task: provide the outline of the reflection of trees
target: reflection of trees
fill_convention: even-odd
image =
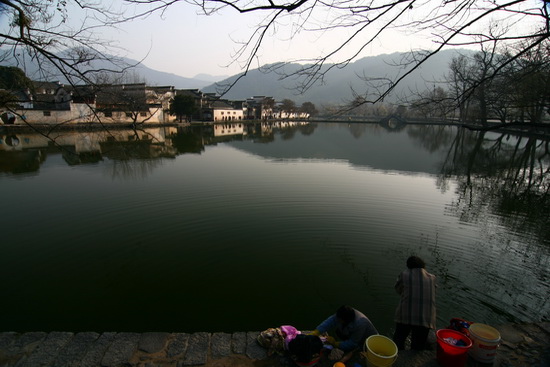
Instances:
[[[479,315],[486,313],[488,318],[515,322],[525,317],[532,319],[543,318],[546,312],[547,297],[540,296],[548,293],[544,280],[547,276],[545,247],[537,244],[550,244],[550,223],[549,180],[550,158],[547,140],[531,136],[512,136],[504,133],[474,132],[467,129],[423,126],[415,129],[411,134],[426,148],[447,151],[441,162],[439,184],[445,191],[451,182],[456,183],[455,200],[447,206],[447,213],[458,218],[461,223],[472,224],[481,229],[471,248],[472,253],[464,255],[464,259],[468,259],[468,274],[462,273],[460,260],[453,266],[448,253],[444,256],[439,253],[437,235],[431,252],[432,266],[442,283],[446,298],[444,302],[454,307],[471,295],[472,299],[464,308],[464,312]],[[529,270],[524,268],[519,271],[512,266],[523,262],[523,268],[528,264]],[[474,279],[484,281],[472,286]],[[478,300],[477,293],[485,295]]]
[[[113,164],[109,166],[107,173],[112,179],[122,179],[126,180],[131,179],[140,179],[148,177],[153,172],[155,168],[162,164],[161,160],[150,159],[146,159],[138,160],[134,159],[132,160],[117,160],[113,161]]]
[[[27,150],[25,151],[19,151],[3,152],[0,161],[0,173],[22,174],[23,173],[35,172],[39,170],[40,166],[44,161],[46,156],[41,150]]]
[[[64,159],[67,164],[72,165],[87,164],[100,162],[102,159],[102,154],[98,151],[93,151],[89,152],[77,153],[73,147],[64,147],[62,151],[62,155]]]
[[[430,152],[434,152],[447,146],[454,144],[453,139],[452,130],[448,126],[438,125],[418,125],[408,129],[408,135],[419,143],[421,147]]]
[[[299,132],[303,135],[312,135],[317,127],[317,124],[303,123],[297,123],[295,124],[291,123],[279,127],[272,130],[275,131],[280,131],[284,141],[285,140],[290,140],[294,137],[297,132]]]
[[[189,127],[185,128],[180,128],[177,133],[170,137],[173,145],[177,150],[179,154],[191,153],[195,153],[199,154],[205,150],[203,139],[202,137],[204,133],[202,127],[193,128]],[[214,132],[210,132],[211,135]]]
[[[212,126],[206,125],[167,129],[159,128],[143,129],[139,128],[127,129],[112,129],[107,132],[82,132],[64,131],[46,139],[39,134],[26,133],[23,137],[14,136],[4,136],[5,145],[9,150],[0,150],[0,172],[17,173],[37,171],[44,160],[45,152],[56,154],[61,153],[64,160],[68,165],[95,164],[106,158],[115,163],[120,171],[112,176],[131,177],[137,176],[142,177],[155,166],[150,161],[160,158],[173,158],[180,154],[201,154],[207,145],[214,145],[225,141],[251,139],[255,142],[266,143],[274,142],[276,134],[280,134],[283,139],[292,139],[297,132],[308,136],[316,130],[316,124],[286,122],[278,124],[271,122],[265,123],[247,124],[244,134],[215,137]]]
[[[300,125],[298,128],[301,134],[305,136],[307,136],[312,135],[315,131],[317,127],[317,124],[311,123],[307,123],[309,124]]]
[[[361,123],[351,123],[347,126],[349,126],[349,130],[354,138],[359,138],[364,134],[367,129],[367,124]]]
[[[293,139],[296,133],[299,132],[303,135],[312,135],[318,124],[286,122],[265,122],[254,124],[247,124],[247,136],[258,143],[272,143],[275,139],[275,134],[280,134],[283,140],[289,140]]]
[[[283,140],[289,140],[293,139],[295,134],[297,130],[297,128],[289,128],[281,130],[281,135]]]
[[[160,158],[165,156],[165,148],[164,144],[153,144],[151,139],[143,140],[123,142],[117,141],[108,141],[100,144],[103,152],[103,157],[109,158],[113,162],[109,169],[109,175],[114,179],[134,179],[147,177],[153,172],[155,168],[162,164],[162,160],[155,158]]]
[[[532,136],[512,136],[502,133],[473,132],[463,129],[454,130],[435,126],[423,126],[412,130],[410,135],[419,139],[425,147],[431,151],[447,145],[448,151],[441,167],[440,186],[447,187],[446,183],[451,177],[456,179],[458,186],[457,191],[458,197],[452,208],[452,212],[462,220],[469,222],[479,221],[486,212],[496,213],[504,225],[516,232],[525,233],[534,233],[544,241],[550,241],[550,180],[549,176],[550,162],[549,141]]]

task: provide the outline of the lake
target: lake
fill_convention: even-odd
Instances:
[[[391,335],[398,296],[392,287],[408,256],[415,254],[426,260],[427,270],[437,276],[438,327],[446,327],[453,316],[494,325],[509,322],[550,320],[550,174],[550,152],[547,139],[434,125],[393,126],[359,123],[254,123],[79,132],[55,131],[47,137],[31,132],[0,130],[0,179],[2,214],[0,253],[0,331],[106,331],[227,332],[261,330],[286,324],[310,330],[342,304],[350,304],[366,314],[382,334]]]

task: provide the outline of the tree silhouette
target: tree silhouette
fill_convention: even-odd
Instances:
[[[170,113],[177,116],[177,119],[181,122],[184,117],[190,118],[196,111],[195,100],[192,96],[188,95],[176,95],[170,105]]]
[[[343,37],[340,43],[326,46],[319,55],[307,56],[270,65],[267,69],[281,73],[281,78],[290,78],[297,82],[297,90],[302,92],[324,81],[325,75],[335,68],[342,68],[365,55],[369,46],[376,44],[380,37],[394,30],[405,32],[412,41],[410,55],[396,64],[404,71],[393,79],[366,80],[373,83],[372,87],[379,92],[364,99],[364,103],[382,101],[397,84],[443,48],[469,46],[479,44],[500,47],[515,45],[519,47],[511,60],[521,57],[548,38],[550,30],[549,8],[546,1],[513,0],[503,1],[477,1],[463,0],[436,2],[413,0],[369,0],[365,1],[337,0],[328,2],[309,0],[175,0],[167,2],[163,0],[125,0],[130,3],[140,5],[145,10],[137,16],[147,16],[154,12],[165,12],[170,8],[187,3],[194,4],[204,15],[210,15],[225,9],[231,9],[240,13],[261,13],[264,17],[254,28],[248,39],[240,43],[233,59],[245,66],[240,77],[244,77],[254,62],[261,57],[261,51],[267,38],[281,33],[285,28],[289,29],[287,39],[291,42],[300,32],[317,33],[321,41],[324,34],[342,31]],[[414,36],[431,40],[433,48],[427,51],[415,51]],[[287,62],[296,62],[303,65],[296,71],[286,73],[284,69]],[[489,80],[503,69],[495,69],[484,77]],[[237,78],[228,88],[239,82]]]
[[[120,72],[131,67],[107,52],[113,50],[109,43],[99,38],[97,28],[113,26],[122,19],[122,14],[111,10],[113,6],[92,0],[67,1],[35,0],[0,0],[0,11],[5,17],[0,32],[0,62],[23,67],[29,61],[39,65],[39,75],[29,75],[33,80],[57,78],[63,77],[68,84],[93,83],[95,74],[102,72]],[[85,13],[79,27],[75,28],[68,20],[80,10]],[[103,66],[96,66],[98,61],[104,61]]]

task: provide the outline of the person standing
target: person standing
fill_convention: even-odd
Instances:
[[[426,348],[426,342],[430,329],[435,329],[436,319],[436,277],[425,270],[425,264],[423,260],[416,256],[412,256],[407,259],[407,269],[400,273],[394,286],[397,293],[401,296],[395,315],[396,328],[393,339],[399,350],[405,349],[405,341],[410,333],[411,335],[411,348],[415,350],[421,350]]]

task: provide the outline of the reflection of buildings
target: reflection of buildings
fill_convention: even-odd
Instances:
[[[261,135],[261,136],[273,134],[275,130],[279,130],[290,129],[310,124],[308,122],[294,121],[275,121],[273,122],[261,122],[252,124],[234,123],[215,123],[212,125],[213,129],[213,136],[216,137],[241,135],[243,136],[252,135]]]
[[[243,123],[217,123],[213,124],[213,131],[214,137],[233,135],[244,135],[245,132]]]
[[[37,171],[47,154],[57,154],[61,152],[66,162],[71,165],[77,164],[94,163],[101,160],[105,157],[118,160],[136,158],[145,158],[172,157],[176,156],[176,149],[172,146],[171,141],[168,137],[177,132],[175,127],[162,127],[139,130],[133,130],[129,129],[119,130],[87,132],[65,132],[46,136],[34,133],[0,135],[0,171],[16,173]]]
[[[101,143],[108,141],[126,142],[127,141],[150,141],[153,143],[166,143],[166,136],[176,131],[175,127],[164,127],[160,128],[148,128],[140,130],[124,129],[116,129],[107,131],[79,132],[69,131],[46,136],[34,133],[28,133],[0,135],[0,151],[19,151],[31,149],[39,149],[54,146],[65,147],[70,146],[74,147],[74,151],[78,153],[97,151],[101,151]]]
[[[181,154],[199,154],[204,151],[205,146],[233,140],[252,139],[256,142],[268,142],[273,140],[276,132],[286,133],[309,127],[309,122],[260,122],[246,123],[230,122],[196,125],[185,127],[153,127],[142,129],[111,129],[107,131],[80,132],[76,131],[66,131],[46,136],[35,133],[10,133],[0,136],[0,172],[20,173],[37,171],[48,155],[61,153],[68,165],[95,163],[107,158],[113,161],[148,160],[166,157],[175,157]]]

